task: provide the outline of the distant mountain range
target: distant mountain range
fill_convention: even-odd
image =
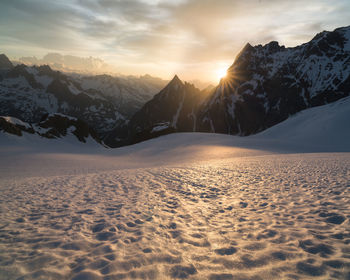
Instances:
[[[103,75],[107,74],[111,76],[122,78],[132,78],[132,75],[123,75],[118,73],[118,68],[107,63],[103,60],[99,58],[91,57],[82,57],[70,55],[63,55],[59,53],[49,53],[42,57],[43,58],[38,58],[34,56],[22,57],[15,60],[12,60],[12,64],[15,65],[24,64],[28,66],[39,66],[48,65],[53,70],[59,71],[70,74],[75,73],[82,74],[90,76],[99,75]],[[188,81],[193,84],[198,88],[202,89],[213,86],[210,82],[204,82],[198,79]],[[145,75],[145,77],[152,77],[149,75]]]
[[[47,53],[44,57],[40,58],[34,56],[28,57],[22,57],[13,63],[16,64],[24,64],[29,66],[38,65],[36,66],[45,65],[49,65],[52,69],[61,71],[66,72],[70,72],[88,74],[93,74],[116,73],[118,69],[108,64],[103,60],[99,58],[91,57],[81,57],[70,55],[63,55],[59,53]]]
[[[78,118],[84,121],[96,131],[103,138],[104,134],[126,121],[161,89],[168,83],[164,80],[147,75],[139,77],[130,76],[126,77],[116,77],[108,75],[87,76],[78,74],[65,74],[53,70],[48,66],[27,66],[23,64],[14,66],[5,55],[0,55],[0,115],[14,117],[29,123],[37,123],[47,114],[59,113]]]
[[[0,115],[16,117],[29,123],[38,122],[45,113],[60,113],[82,119],[95,130],[107,145],[115,147],[131,144],[173,132],[212,132],[239,135],[243,136],[257,133],[285,120],[290,116],[305,109],[333,102],[350,95],[350,27],[342,27],[331,32],[325,31],[318,34],[309,42],[293,48],[286,48],[273,41],[265,45],[252,46],[248,43],[237,56],[226,77],[221,80],[218,86],[200,90],[191,84],[181,81],[176,75],[166,87],[164,81],[146,75],[135,80],[104,75],[97,76],[67,75],[51,70],[49,66],[31,67],[23,65],[13,66],[5,56],[0,56]]]

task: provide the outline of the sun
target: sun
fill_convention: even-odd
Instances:
[[[227,69],[225,68],[220,68],[218,69],[217,69],[215,73],[216,75],[217,80],[220,81],[221,79],[226,77],[227,73]]]

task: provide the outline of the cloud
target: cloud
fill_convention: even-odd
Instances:
[[[307,1],[297,0],[292,1],[284,0],[115,0],[64,0],[56,1],[34,0],[2,0],[0,15],[0,47],[11,54],[20,56],[43,55],[48,52],[58,52],[75,55],[100,57],[110,63],[114,63],[119,69],[139,74],[147,72],[156,75],[178,71],[187,79],[198,78],[210,79],[212,68],[221,67],[225,63],[229,66],[237,54],[247,41],[253,44],[264,44],[275,39],[287,46],[294,46],[310,39],[317,33],[325,29],[329,30],[349,24],[350,12],[350,3],[346,0],[311,0]]]

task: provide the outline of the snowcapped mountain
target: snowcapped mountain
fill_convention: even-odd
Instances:
[[[246,45],[227,72],[227,77],[223,78],[216,88],[201,91],[186,83],[182,83],[176,75],[167,87],[158,94],[135,114],[124,131],[128,131],[128,144],[137,142],[172,132],[186,132],[190,131],[205,132],[211,132],[240,135],[248,135],[257,133],[285,120],[294,114],[302,110],[336,101],[350,94],[350,27],[343,27],[330,32],[325,31],[317,35],[309,42],[293,48],[286,48],[273,41],[264,46],[260,45],[253,47],[249,44]],[[111,134],[108,142],[113,145],[119,145],[120,139]],[[113,136],[116,140],[117,144],[113,143]]]
[[[195,129],[196,121],[196,112],[199,106],[205,99],[205,97],[210,91],[206,90],[202,91],[196,88],[191,84],[181,81],[176,74],[168,85],[143,106],[131,119],[123,130],[117,129],[106,139],[106,143],[112,146],[118,146],[126,144],[136,143],[147,139],[177,131],[190,132]],[[118,143],[114,143],[116,138]]]
[[[87,123],[101,135],[113,129],[116,125],[123,123],[156,93],[164,86],[165,81],[148,76],[138,77],[114,77],[106,75],[98,76],[69,75],[53,70],[48,66],[30,66],[22,65],[13,66],[6,56],[2,55],[0,59],[0,115],[15,117],[29,123],[39,122],[43,115],[55,113],[60,113],[81,119]]]
[[[287,119],[301,110],[330,103],[350,95],[350,26],[336,29],[332,32],[325,31],[318,34],[309,42],[293,48],[286,48],[273,41],[265,45],[252,46],[248,43],[243,49],[227,72],[227,77],[223,78],[216,88],[209,87],[201,91],[190,84],[182,81],[176,76],[164,89],[159,90],[165,85],[165,81],[147,75],[138,78],[129,76],[125,77],[113,77],[108,75],[88,76],[77,74],[64,74],[53,70],[48,66],[32,66],[18,65],[14,67],[4,54],[0,56],[0,115],[11,116],[29,123],[38,123],[45,114],[60,113],[83,120],[99,134],[107,144],[113,147],[131,144],[173,132],[211,132],[240,135],[248,135],[258,133]]]
[[[13,117],[4,116],[0,116],[0,131],[5,133],[19,136],[23,136],[23,134],[29,134],[38,135],[42,137],[51,139],[58,138],[63,138],[72,135],[80,142],[86,143],[89,138],[93,139],[96,143],[101,143],[101,142],[96,132],[92,129],[84,122],[75,118],[61,114],[54,114],[50,115],[46,115],[40,122],[34,124],[30,124]]]
[[[227,78],[221,80],[215,91],[198,113],[197,130],[233,134],[247,135],[259,132],[280,122],[299,111],[304,109],[329,103],[349,95],[350,91],[350,27],[343,27],[330,32],[325,31],[317,35],[308,43],[292,48],[286,48],[273,41],[264,46],[260,45],[253,47],[248,43],[236,58],[234,63],[228,70]]]
[[[79,76],[75,77],[83,89],[88,91],[92,89],[100,92],[114,104],[119,112],[128,119],[144,105],[148,101],[152,99],[154,95],[162,89],[166,85],[167,81],[148,75],[138,77],[134,76],[118,76],[114,77],[109,75],[85,76]]]
[[[48,66],[30,67],[23,65],[18,65],[13,68],[2,73],[0,84],[0,98],[1,102],[0,111],[0,115],[12,116],[26,122],[33,123],[40,121],[43,115],[54,113],[60,113],[84,120],[98,132],[104,132],[113,128],[117,122],[124,121],[125,117],[117,111],[116,106],[112,103],[101,93],[95,90],[84,90],[76,80],[59,72],[54,71]]]

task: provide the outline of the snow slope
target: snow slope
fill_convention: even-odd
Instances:
[[[349,128],[347,121],[350,105],[349,99],[344,99],[332,104],[307,110],[258,135],[247,137],[234,137],[226,135],[197,133],[172,134],[135,145],[116,149],[106,149],[101,146],[87,144],[79,146],[72,142],[42,139],[24,138],[0,134],[0,279],[194,279],[327,279],[348,279],[350,275],[350,223],[350,159]],[[342,152],[340,153],[300,153],[309,152]]]
[[[300,112],[281,123],[274,126],[269,129],[249,138],[251,139],[262,140],[266,139],[277,142],[281,145],[300,151],[312,152],[323,152],[327,151],[334,152],[340,152],[345,151],[350,152],[350,127],[349,123],[350,111],[350,96],[327,105],[311,108]]]
[[[201,133],[180,133],[167,135],[134,145],[116,149],[107,149],[92,141],[82,145],[74,139],[45,139],[24,133],[24,137],[19,137],[12,135],[0,133],[0,155],[3,160],[0,163],[0,177],[4,178],[50,175],[61,175],[85,173],[89,170],[108,170],[132,168],[142,168],[177,164],[245,156],[251,156],[281,153],[328,152],[350,152],[350,128],[348,124],[348,116],[350,116],[350,98],[345,98],[334,103],[305,110],[277,125],[257,135],[242,137],[217,134]]]

